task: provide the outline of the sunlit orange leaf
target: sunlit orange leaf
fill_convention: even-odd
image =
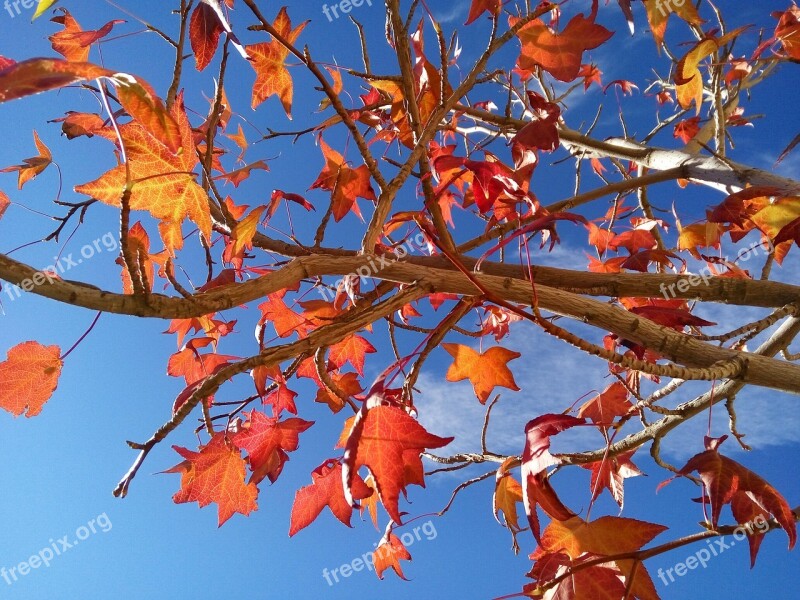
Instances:
[[[605,457],[601,460],[581,466],[591,471],[590,490],[592,494],[592,500],[597,498],[606,488],[622,510],[624,503],[624,479],[643,474],[630,459],[636,450],[610,457]]]
[[[40,139],[35,129],[33,132],[34,141],[39,154],[34,157],[24,159],[22,164],[0,169],[0,173],[14,172],[18,172],[18,189],[21,189],[29,181],[44,171],[52,162],[52,154],[48,148]]]
[[[285,453],[296,451],[299,446],[299,434],[311,427],[315,423],[292,417],[281,421],[276,417],[268,417],[264,413],[254,410],[247,415],[248,419],[238,432],[231,437],[233,444],[247,453],[249,467],[253,473],[250,482],[257,484],[266,477],[274,482],[288,457]]]
[[[610,385],[601,393],[584,403],[579,410],[579,416],[591,419],[594,423],[599,424],[605,427],[609,427],[616,418],[627,415],[633,406],[628,399],[629,393],[625,387],[621,382],[615,382]]]
[[[101,129],[105,126],[105,122],[100,115],[93,113],[84,113],[68,111],[65,117],[55,119],[51,122],[62,122],[62,131],[67,138],[72,139],[81,136],[93,137],[97,131]]]
[[[366,466],[373,475],[381,502],[391,518],[398,524],[403,523],[398,505],[400,493],[406,490],[405,466],[409,458],[407,451],[413,450],[417,457],[427,448],[438,448],[449,444],[454,438],[443,438],[429,433],[414,419],[401,409],[390,406],[369,406],[365,403],[361,411],[357,414],[347,439],[343,467],[345,494],[351,504],[355,503],[351,491],[354,478],[360,467]]]
[[[644,0],[646,10],[650,28],[657,45],[661,47],[670,15],[675,14],[688,23],[692,25],[699,25],[705,22],[699,15],[694,3],[688,0],[683,2],[659,0]]]
[[[411,560],[411,556],[398,537],[390,532],[388,539],[384,539],[373,554],[373,562],[378,579],[383,579],[383,572],[391,567],[397,575],[402,579],[406,580],[398,560]]]
[[[198,502],[201,508],[213,502],[218,504],[218,526],[222,525],[236,512],[246,515],[257,509],[257,501],[258,489],[254,483],[245,483],[245,470],[246,464],[239,451],[226,439],[226,432],[217,432],[209,443],[203,446],[196,452],[177,446],[172,447],[186,460],[164,472],[181,474],[181,488],[173,497],[174,503]]]
[[[7,359],[0,364],[0,407],[17,416],[24,414],[28,417],[33,417],[40,413],[44,404],[49,400],[56,388],[63,364],[60,348],[56,346],[44,346],[34,341],[28,341],[11,348],[7,354]]]
[[[325,507],[329,508],[336,518],[349,527],[353,526],[350,524],[353,508],[345,498],[342,481],[342,466],[338,460],[329,459],[312,471],[312,484],[297,490],[292,508],[289,535],[290,537],[309,525],[316,519]],[[356,474],[352,491],[354,500],[362,500],[373,495],[373,489],[367,486],[361,477]]]
[[[4,192],[0,191],[0,219],[3,216],[9,206],[10,206],[11,202],[8,196]]]
[[[568,82],[577,78],[581,68],[583,53],[588,50],[596,48],[608,40],[614,34],[604,27],[595,23],[595,14],[591,14],[588,18],[581,13],[572,18],[561,33],[554,32],[540,19],[536,19],[522,27],[518,33],[522,48],[519,58],[519,67],[532,72],[538,65],[561,81]],[[513,17],[508,20],[512,27],[517,19]]]
[[[349,372],[341,375],[331,375],[332,379],[339,390],[348,396],[353,396],[362,392],[363,390],[356,373]],[[337,413],[346,405],[343,401],[325,387],[321,387],[317,392],[315,400],[317,402],[327,404],[333,413]]]
[[[480,354],[469,347],[464,345],[446,343],[441,346],[454,358],[454,362],[447,371],[446,380],[453,382],[469,379],[480,402],[484,404],[495,387],[499,386],[518,391],[519,389],[507,364],[511,360],[519,358],[521,354],[499,346],[492,347],[484,353]]]
[[[516,550],[516,535],[521,529],[517,509],[517,503],[524,503],[523,494],[521,485],[508,471],[509,466],[517,459],[513,457],[506,460],[497,471],[495,479],[495,490],[493,496],[493,510],[495,518],[500,524],[508,528],[512,532]],[[499,514],[502,510],[504,517],[504,522],[500,521]]]
[[[59,8],[61,14],[54,17],[50,21],[63,25],[64,29],[52,35],[48,38],[51,42],[53,49],[70,61],[77,62],[87,62],[91,45],[111,32],[114,25],[126,22],[122,20],[114,20],[107,23],[98,30],[84,31],[68,11],[64,8]]]
[[[689,109],[694,101],[698,115],[703,104],[703,76],[699,68],[700,63],[706,58],[710,56],[717,50],[742,33],[747,28],[739,28],[719,38],[706,38],[696,44],[678,63],[675,74],[676,92],[678,101],[682,108]],[[691,5],[690,1],[684,4]]]
[[[211,232],[211,222],[207,194],[196,182],[196,175],[192,172],[198,163],[197,155],[190,150],[193,146],[191,129],[180,98],[172,107],[172,116],[179,125],[185,151],[177,155],[158,142],[137,121],[119,126],[133,182],[130,197],[131,210],[146,210],[154,217],[161,220],[160,231],[166,247],[171,251],[181,249],[183,242],[179,227],[185,218],[191,219],[209,240]],[[126,186],[126,165],[119,165],[93,182],[77,186],[75,190],[113,206],[120,206],[122,194]],[[97,134],[115,141],[117,135],[112,131],[105,130]]]
[[[150,242],[148,234],[140,222],[136,222],[129,230],[128,235],[128,245],[132,255],[137,259],[137,267],[144,266],[144,276],[146,280],[149,291],[153,289],[155,274],[154,264],[150,254]],[[134,294],[134,289],[131,281],[129,269],[124,266],[124,261],[118,257],[118,263],[122,265],[121,276],[123,284],[123,293],[128,294]]]
[[[360,197],[375,202],[377,199],[370,182],[370,174],[366,164],[353,169],[346,164],[343,156],[328,146],[320,136],[320,147],[326,162],[325,166],[313,184],[310,189],[322,188],[333,192],[331,198],[334,219],[337,223],[352,210],[357,216],[361,215],[355,198]]]
[[[293,84],[291,76],[285,65],[289,52],[278,40],[274,39],[269,42],[264,42],[245,47],[251,59],[251,63],[256,73],[256,80],[253,87],[251,104],[254,109],[272,95],[277,95],[281,101],[287,115],[291,120],[291,113],[293,90]],[[285,7],[282,7],[273,24],[273,28],[290,43],[294,43],[297,38],[305,27],[307,22],[302,23],[292,30],[291,21]]]
[[[360,376],[364,375],[365,356],[369,353],[376,353],[377,351],[371,343],[363,337],[355,335],[351,335],[330,347],[329,359],[336,368],[341,368],[345,363],[349,362],[356,370]]]

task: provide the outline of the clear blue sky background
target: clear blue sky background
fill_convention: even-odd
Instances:
[[[135,456],[124,440],[142,441],[166,419],[183,382],[166,376],[166,360],[176,349],[174,336],[162,334],[168,322],[103,315],[89,338],[67,360],[57,393],[36,419],[0,417],[0,567],[12,568],[65,534],[72,541],[78,528],[104,513],[112,525],[9,586],[0,579],[0,598],[27,600],[128,597],[189,599],[237,596],[252,598],[488,598],[520,590],[534,541],[524,532],[520,557],[512,555],[510,535],[491,518],[491,479],[467,489],[444,518],[433,520],[435,539],[415,541],[409,548],[414,562],[402,564],[410,583],[388,574],[382,583],[370,572],[359,572],[330,587],[321,574],[371,550],[381,534],[355,514],[349,531],[327,512],[291,540],[286,536],[295,489],[310,483],[310,471],[331,455],[345,414],[331,418],[326,408],[313,402],[313,388],[295,384],[301,417],[315,421],[275,486],[262,485],[258,511],[247,518],[237,515],[218,530],[216,509],[171,503],[180,478],[156,474],[180,461],[169,445],[197,446],[189,424],[151,454],[124,501],[110,493]],[[562,410],[585,393],[605,386],[603,366],[521,328],[506,344],[525,353],[512,367],[524,391],[503,396],[489,437],[496,450],[517,454],[522,448],[524,422],[544,412]],[[65,142],[58,125],[45,123],[69,110],[99,111],[91,95],[68,89],[0,106],[0,168],[34,154],[31,131],[36,128],[66,175],[63,200],[79,200],[70,187],[93,179],[114,164],[109,143],[96,139]],[[756,568],[749,572],[746,544],[738,544],[708,565],[665,587],[655,579],[662,598],[795,598],[800,576],[797,551],[788,555],[784,533],[766,536]],[[758,450],[746,455],[728,441],[725,450],[776,485],[793,506],[799,502],[800,486],[792,463],[797,459],[800,426],[794,397],[754,391],[740,397],[740,424]],[[173,59],[163,41],[105,2],[64,2],[87,30],[114,18],[126,18],[91,60],[142,76],[164,95]],[[794,97],[800,78],[795,64],[756,90],[750,112],[768,115],[753,129],[738,131],[735,158],[767,168],[798,130]],[[4,316],[0,316],[0,355],[17,343],[30,339],[67,348],[87,329],[93,314],[28,295],[13,302],[2,292]],[[456,449],[477,450],[481,409],[467,384],[444,386],[443,373],[450,357],[437,352],[421,385],[420,418],[433,433],[457,436]],[[643,453],[634,460],[649,476],[627,481],[625,516],[656,521],[672,527],[658,542],[696,531],[702,509],[690,499],[699,493],[688,481],[676,481],[656,495],[655,486],[667,476]],[[307,75],[295,67],[295,123],[289,123],[274,97],[254,113],[248,106],[253,74],[247,63],[232,57],[226,88],[238,118],[251,142],[268,127],[279,130],[307,126],[320,99]],[[258,173],[234,194],[238,203],[263,204],[274,187],[303,194],[322,166],[321,154],[309,137],[292,146],[287,140],[253,146],[247,160],[280,155],[269,174]],[[657,55],[639,3],[635,3],[638,32],[630,38],[615,2],[601,8],[599,21],[618,33],[610,43],[588,56],[604,71],[604,82],[628,78],[644,88]],[[14,175],[0,175],[0,186],[15,202],[0,224],[0,252],[46,236],[55,224],[32,211],[55,212],[51,203],[59,183],[53,167],[18,193]],[[353,26],[343,18],[328,23],[319,1],[289,2],[293,23],[312,19],[302,38],[316,59],[360,67],[360,53]],[[43,18],[30,25],[31,9],[13,18],[0,7],[0,54],[17,59],[53,55],[46,37],[60,28]],[[97,204],[71,240],[28,247],[13,256],[42,267],[59,251],[72,252],[117,228],[117,211]],[[592,121],[598,101],[607,103],[596,135],[619,135],[615,97],[594,87],[564,113],[571,127]],[[476,467],[461,474],[430,477],[427,490],[412,488],[407,511],[416,516],[438,511],[461,479],[484,472]],[[383,35],[383,10],[377,1],[352,12],[368,29],[375,70],[395,70]],[[654,191],[653,202],[666,209],[675,199],[689,221],[721,198],[701,189],[683,193],[670,184]],[[76,267],[65,276],[119,290],[119,269],[108,251]],[[719,3],[733,26],[749,23],[774,25],[768,11],[786,9],[787,1]],[[534,188],[544,202],[564,198],[572,189],[571,165],[551,169],[543,163],[536,175]],[[187,106],[205,114],[217,61],[198,77],[191,59],[186,64]],[[245,357],[255,351],[252,330],[259,313],[253,308],[237,311],[239,334],[225,340],[220,351]],[[576,510],[587,508],[588,472],[575,470],[557,476],[558,493]],[[686,426],[666,448],[666,458],[678,464],[702,448],[703,423]],[[633,134],[642,135],[652,127],[654,100],[639,93],[622,100]],[[177,27],[162,1],[121,2],[127,9],[172,32]],[[552,256],[534,259],[585,267],[580,238],[564,227],[564,246]],[[487,26],[483,21],[462,32],[463,64],[470,64],[483,47]],[[469,2],[429,2],[448,30],[464,22]],[[360,224],[352,214],[331,231],[326,243],[350,245]],[[695,549],[689,547],[648,562],[651,575],[684,559]],[[368,382],[390,359],[383,332],[370,337],[382,353],[365,378]],[[246,43],[261,39],[244,29],[254,22],[240,5],[232,21]],[[226,386],[217,399],[230,401],[251,393],[245,381]],[[748,313],[720,307],[700,315],[715,320]],[[494,66],[511,68],[517,47],[498,56]],[[606,494],[591,514],[617,514]],[[786,266],[776,276],[796,283],[798,269]],[[203,269],[189,256],[183,262],[198,280]],[[726,433],[726,418],[716,415],[714,434]],[[271,19],[281,5],[263,1],[263,10]],[[797,177],[797,160],[788,160],[781,170]],[[321,209],[327,201],[323,192],[307,195]],[[303,232],[316,225],[312,218],[295,220]],[[599,444],[598,436],[575,439],[588,448]],[[676,400],[686,400],[703,386],[689,386]],[[325,139],[342,149],[343,137],[330,133]],[[677,39],[687,34],[681,24],[671,24]],[[674,144],[668,131],[658,139],[662,145]],[[408,207],[414,202],[411,190],[405,196]]]

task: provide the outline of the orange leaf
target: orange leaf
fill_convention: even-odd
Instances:
[[[652,33],[657,45],[661,47],[670,15],[675,14],[688,23],[694,25],[699,25],[705,22],[698,14],[694,3],[690,1],[681,2],[660,0],[644,0],[648,20]]]
[[[174,503],[198,502],[201,508],[213,502],[218,503],[218,526],[222,525],[236,512],[246,515],[257,509],[257,501],[258,489],[253,482],[245,484],[245,461],[241,458],[239,450],[228,445],[225,432],[217,432],[208,444],[200,447],[199,453],[177,446],[172,448],[187,460],[164,472],[171,473],[181,473],[181,488],[173,497]]]
[[[492,347],[482,355],[465,345],[445,343],[441,346],[454,358],[454,362],[450,367],[446,375],[447,380],[453,382],[469,379],[480,402],[484,405],[495,386],[499,386],[518,391],[519,389],[507,364],[511,360],[519,358],[521,354],[498,346]]]
[[[618,381],[610,385],[600,394],[591,399],[582,405],[579,411],[579,417],[587,417],[595,423],[607,428],[612,424],[615,418],[627,415],[633,406],[628,399],[628,392],[624,385]]]
[[[411,455],[418,457],[427,448],[438,448],[449,444],[454,438],[443,438],[429,433],[414,419],[401,409],[390,406],[371,406],[366,402],[355,419],[347,440],[343,465],[343,476],[345,484],[345,495],[350,503],[354,503],[353,495],[351,491],[356,473],[361,466],[366,466],[374,477],[379,498],[390,516],[396,523],[401,524],[402,520],[398,505],[400,493],[406,490],[405,469]]]
[[[596,499],[604,489],[608,490],[621,509],[624,503],[624,479],[643,474],[630,459],[635,450],[612,457],[605,457],[599,461],[581,466],[591,471],[590,491],[592,492],[592,500]]]
[[[39,153],[37,156],[23,160],[23,164],[9,167],[0,170],[0,173],[4,173],[18,171],[18,189],[22,189],[25,183],[26,183],[44,171],[52,162],[52,154],[46,145],[42,143],[36,131],[34,129],[33,134],[35,144]]]
[[[387,569],[391,567],[400,578],[406,580],[399,563],[399,560],[411,560],[411,556],[398,537],[390,532],[388,539],[382,540],[382,542],[373,554],[373,562],[378,579],[383,579],[383,572]]]
[[[377,201],[375,194],[370,182],[370,175],[366,164],[353,169],[346,165],[343,156],[328,146],[320,136],[320,146],[326,162],[325,166],[313,184],[310,189],[322,188],[333,192],[331,199],[333,210],[334,219],[337,223],[352,210],[357,216],[361,217],[356,198],[360,197],[375,202]]]
[[[7,359],[0,364],[0,407],[18,416],[24,413],[26,417],[33,417],[40,413],[44,404],[49,400],[56,388],[63,364],[60,348],[54,345],[46,347],[34,341],[28,341],[11,348],[7,354]]]
[[[312,471],[312,484],[297,490],[292,508],[289,535],[290,537],[309,525],[315,520],[327,505],[336,518],[348,527],[352,527],[350,523],[353,509],[345,498],[342,481],[342,467],[339,461],[329,459]],[[360,500],[373,496],[373,489],[367,486],[361,477],[357,475],[354,481],[353,492],[354,499]]]
[[[133,183],[130,196],[130,206],[132,210],[146,210],[154,217],[161,220],[159,228],[165,245],[170,252],[182,248],[183,240],[180,230],[182,221],[187,217],[195,223],[206,238],[210,240],[211,222],[207,194],[196,182],[196,175],[192,172],[198,163],[193,144],[191,128],[183,106],[183,101],[180,97],[173,106],[172,116],[179,125],[184,151],[176,155],[150,135],[143,125],[136,121],[119,126],[127,157]],[[122,194],[126,186],[126,165],[119,165],[92,182],[74,187],[76,192],[85,194],[113,206],[120,206]],[[97,132],[106,139],[117,140],[114,131]]]
[[[336,368],[340,368],[348,362],[354,367],[360,376],[364,376],[364,371],[365,357],[367,353],[376,353],[377,351],[371,343],[364,338],[356,335],[351,335],[330,347],[329,360],[334,364]]]
[[[110,33],[114,25],[126,22],[122,20],[111,20],[98,30],[84,31],[68,11],[64,8],[59,8],[62,14],[52,18],[51,21],[63,25],[64,29],[52,35],[48,38],[51,42],[53,49],[71,62],[87,62],[91,45]]]
[[[519,59],[519,67],[532,72],[538,65],[561,81],[568,82],[577,78],[581,68],[583,52],[598,47],[609,39],[614,33],[595,23],[596,4],[595,9],[588,19],[581,13],[572,18],[561,33],[555,33],[540,19],[535,19],[521,28],[517,34],[523,47]],[[509,21],[512,28],[518,19],[512,16]]]
[[[285,63],[289,51],[276,38],[269,42],[264,42],[245,47],[256,74],[256,80],[253,87],[252,96],[252,108],[254,109],[272,95],[277,95],[281,101],[288,118],[291,119],[291,113],[293,90],[293,82]],[[293,44],[308,22],[304,22],[292,30],[291,21],[284,6],[272,24],[275,29],[284,39]]]

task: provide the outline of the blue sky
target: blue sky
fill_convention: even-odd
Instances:
[[[9,585],[0,578],[0,598],[35,600],[70,598],[148,597],[181,599],[238,596],[256,598],[490,598],[520,590],[534,541],[524,532],[520,556],[513,556],[510,536],[492,517],[490,479],[464,491],[445,518],[423,516],[440,510],[459,481],[485,472],[479,467],[428,478],[427,489],[412,488],[406,510],[421,517],[411,525],[432,524],[409,547],[414,562],[402,564],[409,583],[389,573],[383,582],[364,570],[329,586],[322,574],[369,552],[382,535],[355,514],[349,531],[327,512],[290,540],[287,535],[294,491],[310,482],[310,471],[337,451],[332,450],[344,418],[313,402],[314,389],[298,384],[300,416],[318,423],[306,433],[276,485],[262,485],[257,512],[246,518],[238,514],[219,529],[215,509],[172,504],[179,477],[158,474],[181,460],[169,445],[198,446],[189,424],[152,452],[125,500],[114,499],[110,492],[135,457],[124,440],[143,440],[166,419],[183,382],[166,376],[166,360],[177,349],[174,336],[162,334],[168,322],[103,315],[88,339],[67,360],[57,393],[36,419],[0,417],[0,567],[11,568],[66,536],[71,543],[94,518],[96,533]],[[591,390],[605,387],[604,366],[522,327],[503,344],[524,353],[512,367],[523,391],[503,394],[490,430],[490,447],[500,452],[521,453],[524,422],[544,412],[560,411]],[[37,130],[65,174],[64,200],[78,200],[70,187],[93,179],[115,164],[109,144],[97,139],[63,140],[58,124],[45,123],[69,110],[99,111],[91,95],[67,89],[0,106],[4,143],[0,145],[0,168],[33,155],[32,129]],[[752,574],[744,543],[666,587],[655,581],[663,598],[796,597],[799,553],[787,553],[784,533],[768,535]],[[800,484],[790,464],[798,457],[800,422],[794,396],[752,390],[739,398],[740,425],[757,451],[745,455],[729,440],[723,448],[778,487],[794,506],[800,496]],[[145,77],[163,95],[168,86],[172,58],[163,42],[106,2],[64,2],[85,28],[96,28],[112,18],[126,18],[91,60]],[[787,99],[800,81],[797,65],[789,65],[755,92],[747,112],[767,115],[752,128],[736,131],[735,159],[768,168],[797,131],[797,119]],[[467,383],[447,384],[442,377],[450,358],[442,350],[434,355],[420,383],[420,420],[433,434],[456,435],[455,450],[478,450],[482,410]],[[12,301],[1,293],[0,353],[26,339],[68,348],[88,327],[95,315],[27,294]],[[656,540],[661,542],[696,531],[702,515],[692,483],[678,480],[656,495],[655,488],[666,476],[644,452],[633,459],[650,476],[627,480],[625,516],[659,522],[672,528]],[[281,140],[252,146],[247,161],[273,156],[270,173],[258,173],[234,194],[238,203],[263,204],[273,188],[304,194],[324,162],[312,138]],[[251,67],[235,57],[230,63],[226,89],[237,116],[251,142],[267,129],[286,130],[311,125],[320,97],[301,68],[291,70],[295,80],[294,123],[288,121],[274,97],[253,113],[250,109]],[[639,3],[635,3],[638,31],[630,39],[615,2],[601,8],[599,21],[617,33],[610,43],[587,56],[604,71],[604,82],[624,77],[644,88],[657,55]],[[0,222],[0,251],[5,252],[50,233],[54,223],[32,211],[52,212],[59,179],[52,168],[17,193],[14,174],[0,175],[0,187],[16,202]],[[293,24],[312,19],[302,38],[316,59],[360,68],[360,52],[353,26],[344,19],[327,20],[318,1],[288,2]],[[31,10],[13,17],[0,9],[0,55],[20,59],[54,55],[46,38],[59,27],[43,18],[30,25]],[[118,214],[107,206],[95,206],[70,241],[30,246],[12,256],[42,267],[60,252],[73,253],[118,228]],[[564,113],[573,128],[592,121],[598,101],[607,103],[596,136],[619,135],[616,99],[594,87]],[[670,183],[653,191],[653,204],[669,208],[674,200],[690,221],[722,198],[701,190],[682,192]],[[377,0],[351,13],[366,25],[376,69],[392,70],[391,51],[383,39],[383,12]],[[120,272],[107,248],[70,271],[68,277],[117,291]],[[558,200],[571,194],[572,163],[550,168],[545,157],[533,185],[543,202]],[[186,65],[187,104],[198,112],[189,116],[197,124],[207,108],[217,61],[199,76],[190,60]],[[752,4],[721,2],[732,26],[755,22],[773,27],[768,11],[786,9],[786,1]],[[252,332],[259,313],[254,306],[236,312],[238,334],[225,341],[220,351],[246,357],[255,351]],[[701,449],[705,418],[679,429],[664,451],[677,464]],[[577,511],[588,504],[588,472],[576,468],[559,474],[555,483],[562,498]],[[564,243],[551,256],[536,255],[541,263],[584,268],[583,240],[564,227]],[[638,94],[621,100],[634,135],[642,135],[654,124],[652,99]],[[160,1],[119,2],[158,26],[174,31],[175,24]],[[464,23],[469,3],[432,0],[429,6],[449,30]],[[482,49],[487,26],[481,21],[461,33],[462,64],[470,64]],[[351,214],[332,230],[325,244],[350,246],[360,224]],[[762,312],[713,305],[699,315],[720,322]],[[378,331],[369,338],[382,352],[365,377],[368,382],[390,359],[385,337]],[[262,39],[244,29],[253,22],[242,4],[233,15],[234,26],[247,44]],[[651,574],[685,559],[696,549],[686,548],[648,562]],[[245,381],[226,386],[217,398],[230,401],[251,393]],[[591,514],[617,514],[616,505],[603,495]],[[598,446],[600,439],[583,434],[558,443]],[[797,282],[798,268],[775,269],[778,280]],[[301,232],[313,231],[319,214],[295,220]],[[493,66],[509,68],[516,49],[498,55]],[[789,158],[780,171],[798,177],[798,160]],[[726,417],[716,410],[714,433],[726,433]],[[469,236],[466,215],[456,215],[459,235]],[[345,137],[333,132],[325,140],[341,150]],[[203,274],[188,252],[185,261],[194,277]],[[684,401],[705,388],[693,384],[678,398]],[[318,207],[326,206],[323,192],[307,194]],[[398,205],[415,206],[410,187]],[[663,146],[675,145],[669,132],[656,139]],[[678,39],[687,32],[674,22],[670,29]],[[281,5],[262,3],[271,18]],[[598,205],[584,214],[592,217],[606,209]]]

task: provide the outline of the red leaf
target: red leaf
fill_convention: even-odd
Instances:
[[[292,508],[289,536],[293,536],[299,531],[312,523],[327,506],[338,520],[349,527],[351,519],[353,508],[345,498],[342,481],[342,466],[338,460],[329,459],[312,471],[312,484],[297,490]],[[356,475],[352,491],[354,500],[361,500],[369,497],[373,494],[373,490],[367,486],[361,477]]]
[[[196,7],[191,17],[189,31],[189,36],[192,49],[195,56],[197,70],[202,71],[207,67],[216,52],[220,36],[224,29],[214,10],[208,5],[201,2]]]
[[[361,466],[366,466],[374,477],[379,498],[391,518],[398,524],[402,523],[398,503],[400,493],[406,490],[405,469],[411,455],[418,457],[426,448],[438,448],[448,445],[454,438],[442,438],[429,433],[414,419],[401,409],[390,406],[372,406],[368,400],[355,418],[346,443],[342,474],[346,499],[356,507],[352,490],[356,473]]]

